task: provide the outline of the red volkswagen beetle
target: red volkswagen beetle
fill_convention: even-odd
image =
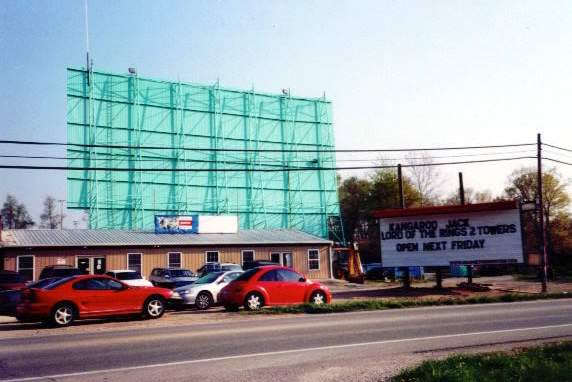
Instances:
[[[160,318],[164,313],[167,300],[174,297],[172,291],[167,289],[154,287],[137,287],[129,286],[113,278],[102,275],[81,275],[64,278],[40,288],[31,288],[24,290],[21,303],[17,306],[16,316],[19,320],[26,321],[41,320],[57,326],[66,326],[72,323],[75,319],[94,318],[140,314],[150,319]]]
[[[289,268],[278,266],[265,266],[249,270],[238,277],[222,290],[217,298],[228,311],[236,310],[242,305],[248,310],[257,310],[266,305],[282,305],[308,303],[322,304],[331,302],[331,294],[328,288],[320,283],[306,279],[303,275]]]

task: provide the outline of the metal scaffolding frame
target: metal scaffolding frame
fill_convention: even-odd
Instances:
[[[152,227],[154,214],[237,214],[241,228],[292,228],[344,242],[343,232],[334,233],[332,227],[341,226],[335,170],[320,170],[261,172],[256,170],[298,167],[335,167],[335,154],[322,150],[335,148],[330,103],[325,97],[315,98],[292,97],[290,93],[276,94],[221,88],[218,81],[210,86],[143,78],[135,74],[127,75],[80,69],[68,69],[68,143],[88,146],[68,146],[68,162],[69,166],[124,168],[133,169],[127,172],[76,170],[68,171],[68,207],[88,210],[90,228],[148,229]],[[139,171],[149,167],[166,169],[160,172]],[[166,147],[160,150],[145,149],[148,145]],[[240,170],[235,172],[219,172],[220,168]],[[193,169],[193,173],[172,170]],[[129,146],[127,148],[109,147],[109,145]]]

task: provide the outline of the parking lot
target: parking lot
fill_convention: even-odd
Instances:
[[[19,323],[14,317],[0,316],[0,338],[17,338],[33,336],[46,336],[65,333],[95,333],[103,331],[117,331],[174,327],[184,325],[195,324],[199,325],[226,322],[270,320],[280,317],[273,315],[254,315],[241,312],[227,312],[221,307],[214,307],[205,311],[196,310],[192,308],[180,311],[170,310],[160,320],[145,320],[133,318],[96,319],[79,321],[70,327],[60,328],[47,328],[40,323]],[[434,283],[430,281],[422,282],[415,282],[410,290],[406,290],[397,283],[369,282],[362,284],[354,284],[338,280],[329,280],[322,282],[332,290],[333,302],[341,302],[350,300],[371,299],[401,299],[405,298],[424,299],[462,298],[475,295],[496,295],[513,292],[528,293],[538,293],[540,286],[536,282],[516,280],[511,276],[499,276],[477,278],[473,281],[490,285],[491,290],[487,292],[473,292],[455,287],[460,282],[467,280],[463,278],[450,278],[444,280],[444,289],[440,290],[433,289]],[[551,292],[572,292],[572,283],[559,281],[548,284]]]

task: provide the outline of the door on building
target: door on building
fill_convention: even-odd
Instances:
[[[96,274],[104,274],[106,270],[106,261],[105,257],[94,257],[92,261],[93,261],[93,273]]]
[[[106,261],[105,257],[77,257],[77,266],[83,273],[88,274],[104,274],[106,270]]]
[[[291,252],[274,252],[276,253],[271,253],[271,261],[279,264],[286,267],[293,268],[293,256]]]

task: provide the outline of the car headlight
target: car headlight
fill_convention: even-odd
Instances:
[[[181,298],[180,294],[177,292],[173,291],[171,295],[171,298]]]

